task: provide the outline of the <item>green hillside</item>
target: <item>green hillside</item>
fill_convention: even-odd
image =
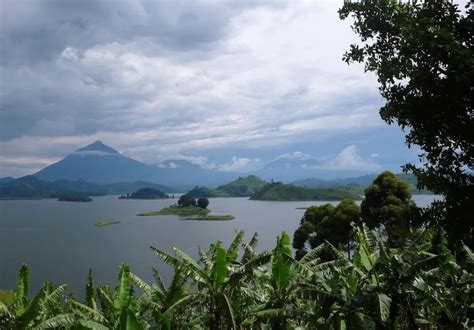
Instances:
[[[211,189],[206,187],[200,187],[196,186],[187,193],[196,198],[207,197],[205,198],[214,197],[250,197],[263,187],[265,186],[266,182],[254,175],[250,175],[245,177],[240,177],[233,181],[219,187],[215,189]]]
[[[300,187],[290,184],[285,184],[278,182],[276,183],[268,183],[254,194],[250,199],[255,200],[282,201],[311,200],[340,200],[348,198],[349,199],[360,200],[361,198],[359,186],[336,187],[332,188],[312,188]]]

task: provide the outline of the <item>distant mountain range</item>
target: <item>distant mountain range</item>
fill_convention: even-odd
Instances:
[[[312,175],[319,162],[312,157],[299,152],[283,155],[268,163],[261,169],[244,178],[240,177],[243,174],[206,169],[185,160],[168,160],[161,163],[152,165],[143,163],[123,155],[100,141],[96,141],[68,155],[63,159],[46,167],[32,175],[16,179],[10,177],[0,178],[0,198],[43,198],[63,192],[77,192],[90,195],[124,194],[133,192],[142,188],[152,188],[167,193],[187,191],[196,186],[214,188],[212,194],[216,196],[249,196],[266,183],[260,179],[290,182],[296,186],[312,188],[340,187],[352,184],[363,186],[369,185],[377,175],[375,174],[327,180],[313,178],[298,180],[304,175]],[[416,178],[412,175],[398,174],[399,178],[407,182],[412,190],[416,192]],[[197,193],[208,194],[205,190]],[[230,182],[239,178],[236,182]],[[430,193],[424,191],[420,193]]]
[[[378,174],[370,174],[356,177],[344,178],[331,179],[327,180],[323,179],[311,178],[300,180],[298,180],[291,183],[295,185],[303,187],[313,188],[332,187],[338,187],[352,185],[357,185],[365,187],[371,184]],[[407,183],[409,186],[412,193],[423,194],[431,194],[431,192],[424,190],[418,190],[417,186],[417,178],[412,174],[397,173],[399,174],[395,174],[398,179]]]
[[[78,180],[100,184],[124,182],[144,181],[172,186],[183,185],[202,185],[217,186],[235,178],[239,175],[235,173],[206,170],[197,165],[184,160],[169,160],[159,164],[151,165],[140,162],[125,156],[100,141],[97,141],[87,146],[79,149],[75,152],[70,154],[63,159],[33,174],[37,178],[46,181],[67,180],[74,181]]]

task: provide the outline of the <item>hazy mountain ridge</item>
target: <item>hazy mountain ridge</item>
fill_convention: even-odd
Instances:
[[[371,174],[355,177],[342,178],[332,179],[327,179],[311,178],[300,180],[293,181],[292,184],[297,186],[313,188],[326,187],[338,187],[352,185],[359,185],[364,187],[370,185],[377,176],[377,174]],[[410,189],[413,194],[433,194],[429,191],[425,190],[418,190],[417,186],[417,180],[414,174],[397,173],[395,174],[398,179],[407,183]]]
[[[163,185],[142,181],[132,182],[125,182],[101,185],[82,181],[59,180],[55,181],[44,181],[30,175],[2,183],[0,183],[0,198],[7,199],[25,198],[29,199],[48,198],[69,192],[80,193],[91,196],[116,195],[131,193],[142,188],[153,188],[168,193],[177,192],[175,188],[168,187]]]

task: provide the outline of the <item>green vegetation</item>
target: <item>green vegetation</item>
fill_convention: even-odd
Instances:
[[[234,216],[230,215],[204,215],[206,216],[201,216],[186,218],[183,220],[194,220],[213,221],[229,221],[234,219]]]
[[[207,197],[205,198],[216,197],[250,197],[267,183],[258,177],[253,175],[250,175],[246,177],[239,177],[238,179],[221,186],[215,189],[211,189],[206,187],[195,187],[186,194],[188,194],[196,198]]]
[[[197,205],[196,201],[194,197],[188,194],[184,194],[179,198],[177,203],[179,207],[197,206]]]
[[[221,186],[216,189],[216,193],[218,197],[249,197],[253,195],[267,183],[255,175],[250,175],[245,177],[240,177],[236,180]]]
[[[277,182],[275,183],[268,183],[255,193],[250,199],[255,200],[282,201],[291,201],[314,200],[331,200],[333,201],[345,199],[353,199],[357,200],[361,199],[359,194],[356,189],[349,187],[327,188],[313,188],[299,187],[294,185]]]
[[[474,227],[472,219],[474,200],[474,183],[473,112],[473,102],[472,83],[474,75],[474,42],[472,36],[472,28],[474,24],[474,6],[470,0],[462,11],[453,1],[398,2],[384,1],[374,5],[368,2],[352,2],[346,1],[339,12],[341,20],[351,16],[352,28],[362,41],[361,45],[353,44],[343,58],[348,63],[356,62],[365,64],[365,70],[376,74],[380,93],[387,103],[380,109],[380,116],[389,124],[396,123],[406,132],[406,142],[408,146],[417,145],[421,150],[419,157],[420,165],[407,164],[404,169],[416,175],[419,187],[444,196],[444,200],[436,203],[431,209],[424,211],[424,226],[441,226],[447,231],[450,246],[460,251],[463,243],[472,247],[474,243]]]
[[[155,211],[144,213],[136,214],[139,216],[148,216],[171,215],[176,215],[184,217],[196,215],[197,216],[206,216],[211,210],[201,208],[196,206],[182,206],[172,205],[164,208],[159,211]]]
[[[70,192],[66,192],[68,193],[63,193],[58,196],[58,201],[77,202],[91,202],[92,200],[91,198],[86,195],[80,193]]]
[[[188,191],[186,195],[189,195],[195,198],[206,198],[217,197],[217,194],[215,190],[205,187],[201,187],[197,186],[195,187],[189,191]]]
[[[411,198],[411,194],[408,186],[405,182],[398,180],[396,176],[391,172],[385,171],[379,175],[365,191],[365,197],[361,204],[361,217],[370,229],[378,228],[382,225],[386,228],[388,235],[388,242],[390,246],[395,246],[399,244],[412,224],[413,216],[415,205]]]
[[[95,225],[98,227],[99,227],[115,224],[119,224],[122,222],[118,221],[97,221]]]
[[[7,306],[9,306],[13,304],[15,300],[15,294],[13,291],[7,290],[0,290],[0,304],[4,304]],[[1,306],[0,308],[0,314],[1,312]]]
[[[142,188],[131,194],[122,195],[118,198],[121,199],[164,199],[168,198],[168,195],[161,191],[151,188]]]
[[[203,197],[199,198],[197,202],[197,206],[201,208],[206,209],[209,204],[209,200],[207,198]]]
[[[95,285],[91,270],[87,276],[84,301],[80,302],[72,295],[66,295],[66,285],[57,286],[47,281],[34,298],[29,295],[29,266],[22,265],[11,305],[0,303],[0,327],[7,329],[149,329],[189,329],[194,328],[217,329],[345,329],[402,329],[435,328],[458,329],[473,327],[472,284],[474,280],[474,254],[467,246],[463,248],[463,262],[459,262],[435,229],[414,230],[398,248],[391,249],[385,245],[382,232],[374,236],[365,225],[353,229],[354,251],[352,258],[328,242],[322,243],[299,260],[294,259],[291,252],[289,236],[284,232],[277,239],[275,249],[256,253],[257,237],[256,233],[249,242],[245,242],[243,232],[239,232],[227,248],[219,241],[212,243],[207,251],[200,250],[200,258],[196,260],[176,247],[172,255],[152,246],[152,251],[162,260],[174,267],[174,277],[167,287],[155,269],[155,282],[150,284],[133,274],[127,264],[121,264],[117,285]]]

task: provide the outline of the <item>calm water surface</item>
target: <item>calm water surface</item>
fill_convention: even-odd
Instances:
[[[44,280],[51,279],[57,284],[68,283],[70,289],[81,296],[89,267],[94,270],[96,283],[116,283],[118,266],[122,261],[130,264],[132,271],[148,281],[152,280],[151,267],[157,267],[165,278],[169,277],[171,269],[154,256],[149,247],[153,246],[170,252],[173,245],[177,246],[193,256],[197,256],[197,246],[208,247],[209,243],[221,239],[226,245],[233,239],[236,230],[244,230],[248,240],[254,232],[259,232],[259,249],[273,248],[277,237],[283,230],[292,235],[305,211],[297,208],[323,204],[327,202],[275,202],[251,201],[245,198],[216,198],[210,199],[211,214],[230,214],[236,217],[234,221],[184,221],[175,216],[145,217],[137,217],[137,213],[156,210],[175,203],[177,199],[159,200],[120,200],[115,196],[95,197],[92,203],[59,202],[53,199],[44,200],[0,201],[0,289],[7,289],[15,287],[18,267],[24,262],[31,265],[32,288],[36,291]],[[413,196],[418,205],[423,206],[428,205],[436,196]],[[97,220],[118,220],[120,224],[101,227],[94,226]]]

